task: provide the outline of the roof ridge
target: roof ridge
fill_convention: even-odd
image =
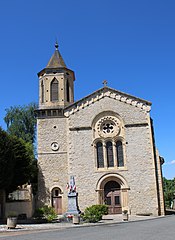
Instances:
[[[105,86],[106,87],[101,88],[90,94],[77,101],[70,105],[65,108],[65,113],[67,112],[68,115],[73,113],[77,111],[82,108],[84,108],[95,102],[100,100],[101,98],[108,97],[115,99],[142,109],[148,112],[151,110],[151,105],[152,103],[150,102],[136,97],[119,91],[109,87]],[[96,95],[95,97],[93,96]]]

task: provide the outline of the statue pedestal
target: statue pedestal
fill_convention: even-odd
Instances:
[[[78,196],[78,193],[74,192],[70,192],[68,195],[68,209],[66,213],[66,215],[78,215],[80,212],[78,205],[78,198],[77,200]]]

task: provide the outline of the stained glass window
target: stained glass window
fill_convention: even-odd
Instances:
[[[107,163],[108,167],[114,167],[114,163],[113,150],[112,142],[108,141],[106,144],[107,159]]]
[[[103,146],[101,142],[99,142],[96,144],[97,156],[97,167],[99,168],[103,168],[104,167],[104,163],[103,150]]]
[[[123,148],[122,143],[121,141],[117,141],[116,145],[117,157],[117,163],[118,167],[120,167],[124,166],[123,152]]]

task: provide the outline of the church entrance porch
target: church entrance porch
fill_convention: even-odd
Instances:
[[[104,187],[104,201],[107,206],[108,204],[108,213],[111,214],[121,214],[122,212],[121,203],[121,199],[120,186],[117,182],[113,181],[110,181],[106,183]]]
[[[52,207],[54,208],[56,213],[58,214],[62,214],[62,196],[60,196],[61,190],[58,188],[54,188],[52,191]]]
[[[129,188],[127,183],[124,177],[118,174],[112,173],[108,174],[106,174],[101,177],[97,183],[96,188],[96,189],[98,196],[98,203],[100,204],[104,204],[108,205],[108,213],[111,214],[121,214],[123,210],[129,210],[128,197],[128,192]]]

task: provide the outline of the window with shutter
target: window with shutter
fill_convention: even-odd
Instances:
[[[57,101],[58,99],[58,83],[57,78],[56,80],[55,77],[51,83],[51,101]]]

